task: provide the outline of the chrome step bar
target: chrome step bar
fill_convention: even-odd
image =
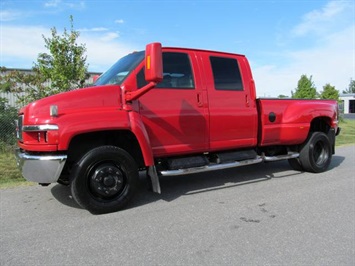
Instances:
[[[286,155],[270,156],[261,155],[263,156],[258,156],[254,159],[251,159],[242,161],[238,161],[227,163],[217,164],[213,164],[197,167],[184,169],[172,170],[168,170],[160,171],[159,174],[163,176],[174,176],[185,175],[210,171],[226,169],[238,167],[255,164],[263,162],[263,161],[268,162],[272,162],[281,160],[298,158],[299,157],[299,153],[294,152],[290,152]]]
[[[295,152],[288,152],[288,154],[286,155],[270,156],[268,156],[262,155],[263,160],[267,162],[272,162],[281,160],[290,159],[294,159],[299,157],[299,153]]]
[[[237,167],[259,163],[263,161],[262,157],[258,156],[257,158],[251,160],[247,160],[238,162],[234,162],[221,164],[215,164],[198,167],[192,168],[174,170],[159,171],[162,176],[172,176],[185,175],[195,173],[199,173],[208,171],[219,170]]]

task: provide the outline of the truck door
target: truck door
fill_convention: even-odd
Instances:
[[[250,68],[244,56],[240,56],[216,53],[212,54],[208,52],[201,52],[201,61],[204,69],[209,103],[210,129],[209,134],[211,150],[228,149],[256,146],[257,142],[257,112],[254,93],[251,95],[250,91],[254,89]]]
[[[207,150],[207,134],[208,112],[201,86],[199,79],[195,78],[195,71],[197,63],[192,51],[165,51],[163,54],[163,81],[148,93],[143,96],[139,99],[139,107],[141,115],[149,136],[154,156],[176,155],[189,152],[202,152]],[[137,74],[137,82],[138,88],[144,86],[144,73],[143,69]]]

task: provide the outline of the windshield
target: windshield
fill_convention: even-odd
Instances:
[[[99,77],[95,83],[95,85],[107,85],[111,84],[120,85],[132,70],[143,60],[145,55],[143,50],[140,52],[135,52],[124,57],[120,59],[108,70]]]

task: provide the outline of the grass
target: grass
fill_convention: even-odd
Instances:
[[[28,182],[22,177],[20,172],[17,167],[15,158],[13,153],[7,152],[3,153],[0,153],[0,188],[8,188],[17,186],[22,185],[28,185],[32,182]]]
[[[336,138],[336,146],[340,146],[348,144],[355,144],[355,120],[345,119],[344,121],[340,122],[341,131],[339,135]]]
[[[15,158],[13,153],[9,152],[1,152],[0,155],[0,189],[9,188],[19,186],[28,185],[32,185],[36,183],[26,181],[21,175],[21,174],[17,167]],[[346,119],[340,123],[341,130],[340,134],[336,138],[336,146],[340,146],[350,144],[355,144],[355,120]]]

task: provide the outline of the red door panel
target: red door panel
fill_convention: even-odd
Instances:
[[[154,156],[169,156],[190,153],[205,152],[208,148],[207,138],[208,130],[208,115],[206,103],[205,94],[199,81],[196,77],[196,71],[191,73],[184,73],[185,70],[179,66],[179,59],[175,59],[173,54],[168,63],[166,60],[170,59],[163,54],[164,74],[164,79],[161,84],[139,99],[140,111],[141,115],[149,136]],[[192,52],[190,52],[187,57],[192,67],[196,70],[198,66]]]
[[[208,95],[210,127],[209,134],[210,150],[230,149],[255,146],[257,142],[257,111],[255,101],[250,94],[251,86],[248,77],[251,77],[242,56],[239,59],[234,56],[222,55],[218,54],[214,55],[206,52],[201,52],[201,60],[204,70]],[[221,82],[221,87],[217,90],[215,80],[223,79],[223,75],[227,73],[229,68],[223,68],[219,76],[214,73],[212,69],[211,57],[216,58],[217,66],[219,57],[230,59],[237,62],[231,62],[239,68],[240,74],[241,84],[237,84],[237,81],[230,81],[235,88]]]

